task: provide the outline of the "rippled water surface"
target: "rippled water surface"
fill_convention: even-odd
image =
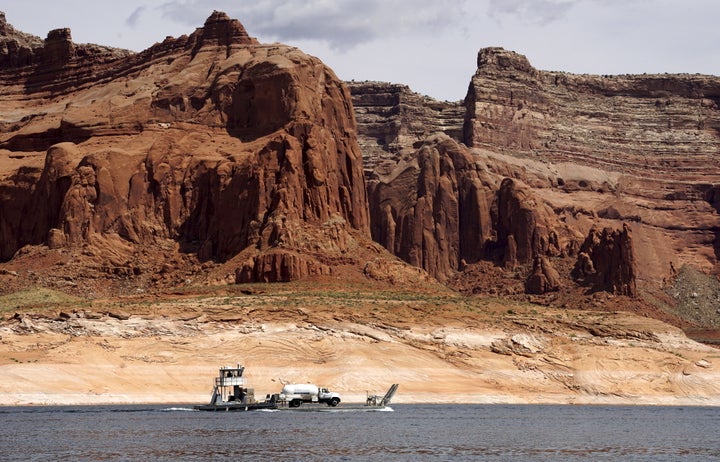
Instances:
[[[720,460],[720,409],[705,407],[531,406],[491,405],[393,405],[392,412],[292,412],[288,411],[215,413],[192,411],[186,408],[162,406],[19,407],[0,407],[0,461],[53,460],[185,460],[304,461],[312,460],[347,461],[384,460],[395,461],[439,460],[546,461],[605,460],[641,461]]]

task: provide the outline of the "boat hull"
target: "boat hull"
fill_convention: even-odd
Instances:
[[[205,411],[223,412],[228,411],[237,411],[242,412],[246,411],[269,410],[273,410],[278,408],[276,404],[272,403],[254,403],[248,404],[232,403],[230,404],[211,404],[194,406],[194,410]]]
[[[378,406],[359,404],[342,404],[335,407],[315,404],[304,404],[299,407],[287,407],[281,406],[277,408],[277,410],[291,412],[346,412],[350,411],[354,412],[361,411],[376,411],[391,410],[386,406]]]

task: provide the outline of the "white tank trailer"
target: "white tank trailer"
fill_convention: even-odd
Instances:
[[[324,403],[331,407],[335,407],[340,403],[341,399],[338,393],[329,391],[327,388],[321,388],[313,384],[285,384],[279,396],[280,400],[287,402],[289,407],[300,407],[302,403]]]

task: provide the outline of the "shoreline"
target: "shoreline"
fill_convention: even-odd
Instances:
[[[476,405],[559,406],[648,406],[671,407],[683,406],[704,407],[720,407],[720,397],[692,397],[648,396],[627,398],[595,396],[576,396],[570,395],[550,397],[538,397],[534,399],[524,399],[518,396],[498,395],[478,395],[471,398],[432,399],[428,397],[408,396],[397,396],[388,407],[395,405],[440,405],[453,406]],[[207,403],[206,399],[194,400],[187,396],[177,395],[178,400],[167,400],[167,396],[154,398],[135,395],[75,395],[71,397],[66,395],[17,394],[19,395],[0,395],[0,408],[17,407],[114,406],[141,406],[145,405],[160,406],[192,406]],[[351,405],[364,404],[365,400],[358,399],[358,395],[349,395],[341,404]]]
[[[692,341],[679,329],[656,320],[623,313],[551,310],[541,313],[533,306],[514,305],[510,314],[506,305],[484,306],[471,310],[465,305],[435,301],[395,301],[380,314],[371,303],[340,310],[336,299],[314,301],[291,299],[288,305],[279,305],[276,297],[259,296],[183,298],[145,305],[138,302],[122,305],[128,316],[110,316],[102,306],[66,319],[54,313],[7,318],[0,326],[0,406],[69,406],[86,405],[207,404],[219,366],[242,364],[246,369],[244,377],[258,400],[281,389],[285,383],[313,383],[339,393],[344,402],[364,403],[368,394],[383,394],[392,383],[400,384],[394,404],[491,404],[720,406],[720,350]],[[313,310],[299,307],[313,304]]]

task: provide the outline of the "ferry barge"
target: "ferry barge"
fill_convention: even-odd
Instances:
[[[256,400],[253,388],[246,387],[243,375],[245,368],[238,363],[237,367],[221,367],[215,380],[211,398],[209,404],[193,406],[195,410],[206,411],[244,411],[267,410],[312,411],[355,411],[362,410],[369,411],[386,409],[397,390],[399,384],[393,384],[384,395],[368,395],[365,403],[339,405],[340,401],[339,394],[312,384],[286,384],[281,393],[266,396],[264,401]]]

